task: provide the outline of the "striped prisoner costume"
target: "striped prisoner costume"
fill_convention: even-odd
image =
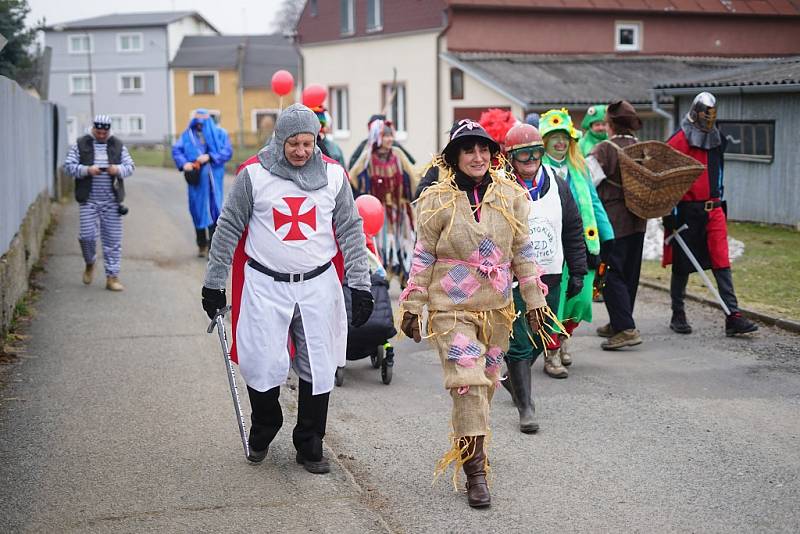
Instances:
[[[121,217],[118,212],[118,204],[112,188],[112,177],[105,171],[92,178],[91,192],[87,201],[79,204],[80,221],[79,240],[85,264],[93,264],[96,260],[96,240],[99,231],[102,242],[105,272],[106,276],[117,276],[120,270],[122,227]],[[87,179],[89,166],[80,163],[78,145],[74,144],[67,155],[64,167],[67,174],[78,180]],[[133,173],[135,166],[127,148],[123,147],[118,177],[124,179]],[[102,168],[108,167],[107,143],[94,142],[94,164]]]

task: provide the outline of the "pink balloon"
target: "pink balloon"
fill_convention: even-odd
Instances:
[[[358,211],[363,220],[364,233],[369,237],[375,236],[381,229],[384,223],[384,210],[382,205],[378,199],[371,195],[366,194],[360,196],[355,199],[355,203]]]
[[[319,84],[310,84],[303,90],[302,97],[302,103],[306,106],[313,109],[322,106],[327,96],[327,89],[323,86]]]
[[[271,81],[271,88],[274,93],[280,96],[284,96],[290,93],[294,87],[294,80],[292,74],[285,70],[278,70],[273,75]]]

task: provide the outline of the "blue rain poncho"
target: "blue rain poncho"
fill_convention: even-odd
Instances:
[[[212,117],[204,118],[193,117],[187,128],[173,146],[172,153],[177,170],[183,171],[184,164],[194,162],[203,154],[208,154],[210,161],[200,167],[200,182],[196,185],[188,185],[188,195],[189,209],[195,228],[203,229],[215,224],[222,208],[223,196],[224,165],[232,156],[232,149],[227,132],[216,124]],[[195,114],[207,114],[206,110],[198,109]],[[202,130],[198,133],[195,129],[198,124],[202,124]]]

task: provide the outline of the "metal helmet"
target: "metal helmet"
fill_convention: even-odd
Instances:
[[[526,123],[521,123],[514,126],[507,132],[504,145],[506,153],[517,149],[532,146],[543,146],[543,141],[538,129],[531,125]]]
[[[716,99],[714,95],[709,92],[700,92],[694,99],[687,115],[687,119],[701,130],[706,132],[711,131],[714,127],[716,119]]]

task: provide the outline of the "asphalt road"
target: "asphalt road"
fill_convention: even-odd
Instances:
[[[175,172],[140,168],[128,183],[130,214],[126,216],[121,295],[104,291],[102,275],[88,288],[81,283],[82,262],[77,243],[77,205],[63,205],[58,226],[48,245],[49,256],[25,351],[0,369],[0,532],[478,532],[798,532],[800,523],[800,338],[769,327],[750,339],[725,338],[721,313],[689,302],[688,311],[696,333],[679,337],[667,329],[668,301],[664,294],[642,289],[636,317],[645,342],[635,350],[603,353],[590,325],[580,327],[574,342],[575,360],[567,380],[550,380],[535,364],[534,387],[541,432],[532,436],[518,433],[516,411],[504,389],[495,396],[491,450],[493,504],[489,510],[470,510],[447,478],[432,484],[433,466],[447,447],[449,399],[442,387],[438,358],[428,345],[398,340],[393,382],[386,387],[367,359],[348,363],[344,385],[333,392],[326,444],[334,465],[329,476],[311,475],[294,463],[290,432],[296,410],[293,376],[282,393],[286,423],[261,466],[244,462],[217,339],[205,333],[207,322],[198,300],[205,263],[196,257],[182,177]],[[605,309],[597,304],[595,325],[605,322]]]

